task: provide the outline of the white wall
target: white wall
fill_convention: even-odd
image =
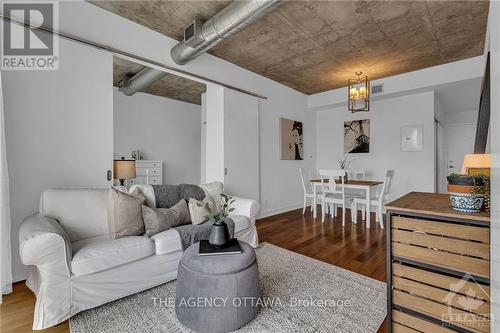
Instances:
[[[113,88],[114,104],[114,155],[118,158],[122,156],[129,158],[133,150],[139,149],[144,159],[163,161],[163,184],[191,183],[196,184],[200,183],[201,157],[201,107],[198,105],[158,96],[142,93],[137,93],[131,96],[127,96],[119,92],[117,88]]]
[[[491,135],[491,152],[493,156],[492,181],[492,208],[491,215],[492,219],[491,228],[491,279],[492,315],[494,319],[491,332],[499,331],[500,323],[500,155],[500,97],[499,93],[500,89],[500,2],[496,1],[491,1],[490,6],[488,23],[491,70],[491,117],[490,121]]]
[[[260,101],[260,141],[261,199],[262,207],[260,212],[264,215],[283,211],[302,206],[302,189],[299,181],[298,168],[303,167],[311,170],[315,168],[315,133],[315,115],[307,113],[307,96],[283,85],[208,54],[203,55],[183,67],[176,65],[170,57],[170,49],[178,42],[172,39],[106,11],[86,2],[63,2],[60,6],[60,27],[61,31],[91,40],[171,66],[181,68],[186,71],[257,93],[268,98]],[[305,161],[279,161],[279,117],[286,117],[304,122]],[[92,24],[88,24],[91,17]]]
[[[258,98],[229,89],[224,89],[224,164],[226,173],[224,179],[225,190],[232,195],[239,197],[250,198],[259,201],[260,180],[259,175],[259,103]]]
[[[395,173],[391,189],[390,198],[394,199],[411,191],[434,191],[434,92],[427,92],[405,96],[374,101],[369,112],[351,113],[344,107],[340,107],[316,112],[317,167],[334,169],[338,168],[338,160],[344,155],[343,146],[344,121],[360,119],[370,119],[370,153],[349,154],[348,159],[355,159],[351,165],[352,168],[366,168],[368,172],[367,178],[382,180],[386,169],[394,169]],[[406,125],[424,124],[424,152],[400,152],[400,127]]]
[[[38,211],[39,196],[43,190],[54,187],[69,187],[73,186],[102,187],[107,186],[106,171],[111,168],[113,151],[112,120],[113,97],[112,92],[112,58],[110,54],[60,39],[60,63],[58,71],[2,71],[4,92],[7,159],[10,179],[10,195],[12,222],[12,240],[13,274],[14,282],[26,278],[27,268],[20,263],[18,247],[18,233],[21,222],[28,216]]]

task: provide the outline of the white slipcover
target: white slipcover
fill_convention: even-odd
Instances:
[[[27,282],[28,287],[36,294],[36,300],[33,326],[34,330],[44,329],[58,324],[79,312],[150,288],[175,279],[177,275],[177,269],[182,253],[180,238],[175,230],[167,230],[150,238],[136,236],[113,240],[108,239],[107,220],[107,189],[81,189],[72,188],[46,190],[41,196],[39,213],[28,217],[21,226],[19,233],[20,254],[23,264],[32,266]],[[255,247],[259,244],[255,225],[255,218],[259,209],[258,203],[248,199],[236,198],[234,206],[235,233],[235,237]],[[142,189],[151,204],[156,202],[152,187]]]
[[[73,257],[71,263],[71,269],[73,274],[77,276],[82,276],[98,272],[141,259],[150,256],[154,254],[154,242],[151,238],[142,236],[133,236],[116,239],[110,239],[106,236],[97,236],[82,240],[72,243]]]

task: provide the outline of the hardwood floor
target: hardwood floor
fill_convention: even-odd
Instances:
[[[355,225],[351,224],[348,212],[346,225],[343,229],[340,218],[333,220],[329,216],[323,224],[319,218],[314,220],[309,210],[303,216],[301,210],[295,210],[286,213],[258,220],[257,225],[260,242],[267,242],[310,257],[380,280],[385,282],[385,264],[386,252],[385,231],[373,223],[371,229],[366,229],[363,223],[359,222]],[[0,307],[0,332],[18,333],[31,332],[35,299],[33,294],[25,285],[23,281],[14,285],[12,294],[4,296],[3,303]],[[55,333],[69,332],[69,325],[66,321],[59,325],[41,332]],[[385,321],[378,332],[386,332],[386,325]],[[374,214],[371,221],[375,221]]]
[[[371,215],[372,224],[370,229],[366,228],[364,223],[359,219],[357,224],[351,224],[349,210],[346,217],[346,226],[342,227],[341,217],[334,220],[328,216],[322,224],[321,218],[313,219],[308,207],[305,215],[302,215],[302,209],[292,211],[266,218],[257,221],[257,228],[260,242],[267,242],[284,248],[322,261],[385,282],[386,278],[386,243],[385,230],[374,224],[375,218],[374,214]],[[386,320],[377,331],[381,333],[387,331]]]

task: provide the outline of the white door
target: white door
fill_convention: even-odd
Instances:
[[[472,124],[457,124],[455,125],[448,125],[446,129],[447,153],[447,175],[454,173],[460,173],[463,161],[464,155],[473,153],[475,139],[476,125]]]
[[[224,184],[225,190],[232,195],[259,200],[259,107],[258,98],[229,89],[224,89],[224,165],[225,169]]]

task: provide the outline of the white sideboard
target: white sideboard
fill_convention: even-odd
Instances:
[[[162,173],[162,161],[144,160],[136,160],[136,178],[127,181],[127,185],[139,184],[148,185],[159,185],[163,184]]]

